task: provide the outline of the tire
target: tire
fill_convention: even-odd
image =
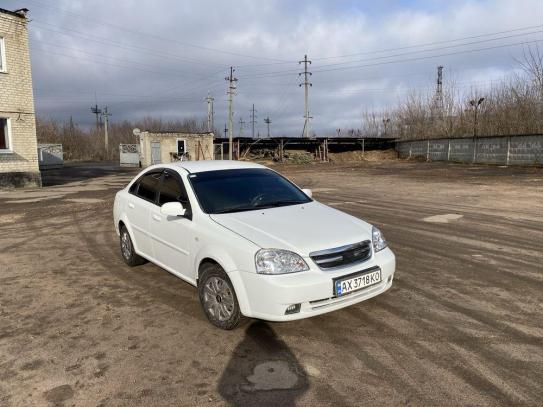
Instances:
[[[242,319],[242,316],[234,288],[228,276],[219,265],[209,263],[203,265],[198,283],[198,292],[201,305],[206,316],[213,325],[224,330],[230,330],[236,328]]]
[[[137,266],[145,263],[146,261],[144,258],[136,254],[130,235],[128,232],[127,228],[123,225],[120,230],[120,248],[121,256],[126,264],[131,267]]]

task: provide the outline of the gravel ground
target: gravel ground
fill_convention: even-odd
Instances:
[[[540,405],[543,398],[543,170],[535,168],[507,168],[450,164],[388,161],[383,162],[275,167],[303,187],[313,188],[317,199],[380,226],[398,258],[395,284],[387,293],[352,307],[310,319],[288,323],[272,323],[250,320],[234,331],[225,332],[210,326],[200,308],[194,288],[150,263],[130,270],[121,260],[112,221],[113,194],[133,177],[134,171],[109,165],[79,164],[44,173],[46,188],[0,191],[0,406],[73,405],[77,406],[294,405],[472,405],[483,406]]]

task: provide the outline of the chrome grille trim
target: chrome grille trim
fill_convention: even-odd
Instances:
[[[316,263],[319,268],[328,269],[328,270],[346,266],[362,262],[370,258],[372,253],[371,247],[371,243],[368,239],[364,241],[334,248],[317,251],[309,253],[309,257]]]

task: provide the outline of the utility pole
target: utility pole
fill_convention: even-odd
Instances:
[[[210,95],[209,91],[208,94],[206,98],[208,109],[207,118],[207,122],[208,132],[211,132],[210,133],[214,131],[214,109],[213,104],[214,98]]]
[[[476,162],[477,146],[477,131],[478,121],[477,123],[478,115],[478,111],[480,106],[485,99],[486,98],[482,97],[477,100],[474,99],[469,101],[470,107],[471,105],[474,109],[474,113],[473,134],[473,157],[472,162]]]
[[[96,92],[95,93],[95,105],[91,107],[91,111],[96,117],[96,128],[98,131],[101,123],[101,118],[100,116],[102,112],[102,110],[98,108]]]
[[[233,76],[235,70],[231,67],[229,76],[225,78],[229,83],[228,92],[227,90],[228,100],[228,123],[229,145],[229,160],[232,160],[233,140],[233,97],[235,93],[236,87],[235,83],[237,82],[237,78]]]
[[[382,121],[383,121],[384,131],[384,136],[386,139],[387,135],[387,126],[389,122],[390,124],[390,118],[383,118]]]
[[[299,73],[299,76],[303,75],[305,81],[298,85],[300,86],[304,85],[305,91],[305,112],[304,119],[305,117],[304,126],[304,137],[306,138],[310,137],[309,120],[311,118],[309,115],[309,98],[308,100],[309,95],[308,91],[310,86],[313,84],[309,82],[309,76],[313,75],[308,70],[308,64],[312,63],[307,59],[307,55],[304,55],[304,60],[299,62],[299,64],[304,64],[304,71],[301,73]]]
[[[442,88],[443,80],[443,66],[438,66],[437,69],[437,81],[436,94],[436,98],[438,109],[442,110],[443,108],[443,92]]]
[[[90,109],[93,114],[95,114],[96,118],[96,129],[98,130],[100,126],[100,116],[102,112],[102,110],[98,108],[98,107],[97,103],[96,105],[91,107],[91,109]]]
[[[470,100],[469,103],[474,109],[474,115],[473,132],[473,136],[474,140],[477,136],[478,112],[479,107],[481,104],[485,99],[486,98],[482,97],[477,100]]]
[[[252,133],[252,137],[254,140],[255,134],[256,115],[257,110],[255,110],[255,106],[253,103],[252,108],[250,111],[251,115]]]
[[[240,117],[239,122],[239,137],[241,138],[243,135],[243,127],[246,122]]]
[[[267,138],[270,138],[270,125],[272,122],[269,117],[269,115],[264,121],[267,125]]]
[[[104,138],[106,157],[108,153],[108,126],[109,122],[108,117],[112,115],[108,112],[108,107],[106,106],[101,114],[104,118]]]
[[[227,135],[228,129],[227,126],[227,125],[225,122],[224,131],[224,136],[226,139]]]
[[[443,91],[442,87],[443,81],[443,66],[437,66],[437,80],[436,91],[434,101],[434,112],[438,118],[442,119],[444,114]]]

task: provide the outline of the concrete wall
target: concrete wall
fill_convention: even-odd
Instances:
[[[406,141],[396,142],[396,148],[401,158],[418,157],[438,161],[450,161],[470,163],[481,163],[507,165],[543,165],[543,135],[528,135],[524,136],[488,137],[473,138],[439,139]]]
[[[151,165],[151,143],[160,142],[161,152],[161,162],[165,164],[176,160],[172,157],[172,153],[177,153],[177,140],[182,139],[186,140],[186,149],[189,160],[213,160],[213,139],[214,137],[212,133],[203,133],[199,134],[187,133],[162,133],[142,132],[140,135],[140,143],[141,163],[143,168]]]
[[[28,42],[27,19],[21,14],[17,14],[0,11],[0,37],[4,38],[6,67],[4,71],[0,72],[0,117],[9,119],[11,137],[9,149],[0,151],[0,187],[7,186],[38,186],[42,184],[38,164],[37,146],[31,71]]]

